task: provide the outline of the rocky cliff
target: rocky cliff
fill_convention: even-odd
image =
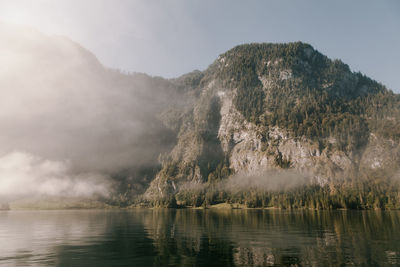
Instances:
[[[400,161],[399,128],[399,110],[400,98],[382,85],[358,73],[351,72],[347,65],[338,60],[332,61],[307,44],[301,43],[285,44],[254,44],[239,46],[223,54],[205,71],[192,73],[170,82],[177,84],[190,84],[181,92],[184,105],[165,111],[161,117],[168,126],[172,121],[177,134],[177,143],[171,151],[160,157],[162,166],[144,195],[147,199],[169,199],[175,194],[178,201],[185,203],[188,191],[199,193],[200,188],[208,188],[239,175],[244,179],[264,180],[263,185],[268,184],[268,179],[281,179],[270,173],[296,173],[300,177],[307,177],[307,184],[329,189],[329,194],[336,194],[338,185],[353,185],[367,179],[393,178],[397,176]]]

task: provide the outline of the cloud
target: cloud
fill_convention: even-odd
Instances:
[[[108,178],[98,173],[84,173],[74,174],[71,170],[69,164],[66,162],[47,160],[27,153],[19,152],[13,152],[0,157],[0,198],[7,201],[20,198],[29,197],[41,197],[45,196],[56,197],[79,197],[108,196],[111,186],[111,184]]]
[[[66,38],[46,36],[34,30],[20,27],[11,28],[0,24],[0,53],[3,59],[0,63],[0,122],[2,129],[0,136],[0,154],[5,154],[16,150],[25,151],[46,158],[56,160],[69,160],[74,168],[83,171],[104,171],[111,172],[134,165],[154,163],[165,142],[156,136],[165,130],[160,122],[154,117],[173,96],[170,91],[164,90],[168,82],[162,79],[153,79],[145,75],[124,75],[104,68],[91,53]]]
[[[300,173],[295,170],[271,170],[267,171],[261,171],[249,173],[244,173],[240,172],[234,175],[230,178],[225,181],[221,182],[221,187],[228,191],[244,191],[252,189],[272,191],[288,190],[299,186],[310,184],[312,180],[311,176],[304,173]]]
[[[0,96],[0,141],[1,169],[0,197],[12,195],[27,196],[41,194],[68,196],[72,194],[81,195],[87,190],[89,195],[96,193],[105,194],[105,185],[97,182],[120,171],[139,166],[153,166],[157,164],[158,155],[169,148],[171,133],[156,116],[173,99],[177,99],[167,80],[160,78],[153,78],[143,74],[125,75],[102,66],[93,54],[67,38],[45,35],[33,29],[8,25],[0,23]]]

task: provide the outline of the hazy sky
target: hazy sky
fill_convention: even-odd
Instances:
[[[128,71],[145,72],[152,75],[160,75],[166,77],[174,77],[196,69],[205,69],[220,54],[238,44],[252,42],[284,42],[300,40],[311,44],[318,50],[332,58],[340,58],[354,70],[362,72],[384,84],[395,91],[400,93],[400,1],[370,1],[366,0],[350,1],[345,0],[339,1],[284,1],[192,0],[146,0],[140,1],[114,0],[0,0],[0,20],[30,25],[46,33],[65,35],[78,42],[95,54],[104,65]]]

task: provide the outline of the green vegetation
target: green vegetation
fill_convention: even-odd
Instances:
[[[175,105],[162,114],[163,123],[176,134],[176,145],[171,153],[162,158],[161,166],[148,169],[144,174],[147,178],[135,185],[138,190],[130,190],[130,194],[122,193],[115,203],[125,206],[135,203],[144,203],[150,206],[177,207],[208,207],[215,204],[238,205],[254,208],[280,208],[284,209],[299,208],[322,209],[400,209],[400,188],[396,176],[399,167],[397,161],[400,157],[400,96],[387,89],[382,85],[360,73],[352,73],[348,66],[339,60],[331,60],[306,44],[298,42],[285,44],[251,44],[238,46],[223,54],[204,72],[196,71],[168,81],[170,87],[174,87],[185,104]],[[233,144],[223,151],[219,133],[221,122],[221,97],[215,93],[222,89],[233,93],[233,104],[246,120],[254,124],[260,132],[254,133],[261,136],[260,151],[271,157],[274,167],[282,169],[291,169],[296,160],[283,155],[279,148],[279,142],[267,135],[269,130],[277,126],[286,132],[288,138],[310,141],[318,153],[339,154],[351,162],[351,170],[344,170],[339,179],[334,173],[339,167],[332,162],[317,163],[333,165],[332,169],[324,170],[331,174],[325,183],[303,185],[284,190],[272,190],[261,187],[244,187],[235,191],[221,186],[233,173],[230,160]],[[361,157],[371,141],[371,136],[375,136],[381,150],[391,149],[380,170],[360,169]],[[148,184],[156,176],[158,187],[152,186],[154,199],[136,199],[133,192],[144,192]],[[194,182],[196,186],[179,188],[178,183]],[[325,168],[316,165],[309,168]]]
[[[382,85],[359,73],[352,73],[347,65],[338,60],[333,61],[316,51],[310,45],[299,42],[286,44],[251,44],[239,46],[221,55],[225,64],[217,70],[217,76],[222,79],[227,87],[237,88],[237,95],[235,99],[235,105],[248,121],[269,126],[278,126],[292,131],[295,136],[304,136],[314,140],[320,140],[324,146],[328,145],[327,138],[333,136],[336,140],[335,145],[341,150],[350,151],[361,148],[366,144],[370,132],[374,132],[386,137],[400,140],[400,96],[388,90]],[[260,78],[268,79],[271,83],[263,90]]]
[[[255,187],[246,188],[246,190],[240,189],[232,191],[212,183],[207,184],[201,187],[193,188],[189,190],[182,190],[170,199],[166,198],[149,203],[152,206],[175,207],[207,207],[222,203],[227,203],[232,209],[236,206],[244,206],[248,208],[268,208],[293,209],[322,209],[326,210],[331,209],[400,209],[400,186],[398,182],[388,179],[384,179],[379,181],[365,181],[352,185],[347,184],[337,185],[332,184],[323,186],[317,185],[304,185],[285,190],[269,190],[265,188]]]

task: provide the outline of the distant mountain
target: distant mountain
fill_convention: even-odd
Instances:
[[[400,208],[400,202],[400,95],[394,93],[381,84],[359,73],[353,73],[341,60],[332,60],[321,54],[310,45],[301,42],[282,44],[248,44],[238,46],[221,55],[205,71],[197,71],[169,80],[144,74],[126,74],[105,68],[91,53],[72,41],[62,37],[47,36],[33,30],[12,29],[0,24],[0,34],[3,38],[0,44],[0,86],[3,90],[0,101],[0,122],[4,127],[0,136],[0,152],[4,154],[16,150],[22,150],[44,158],[69,161],[73,172],[99,172],[112,176],[116,190],[109,203],[124,206],[134,204],[170,206],[197,206],[223,203],[244,204],[249,207],[314,208]]]

